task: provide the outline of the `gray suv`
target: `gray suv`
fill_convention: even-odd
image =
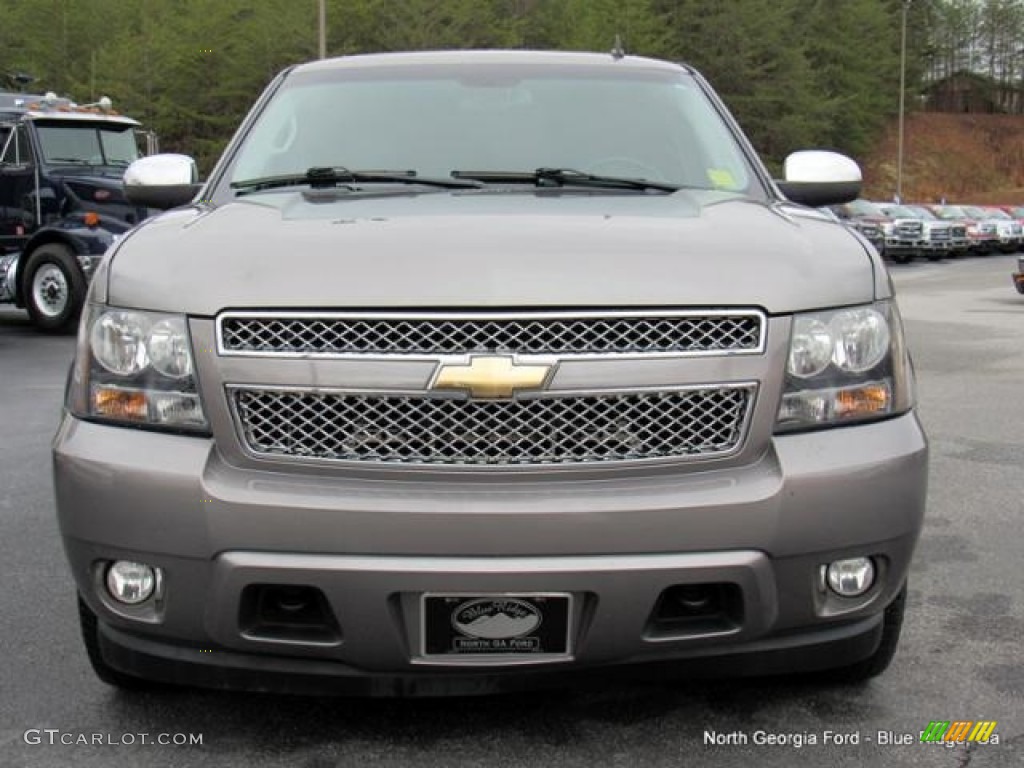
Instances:
[[[914,409],[913,375],[890,279],[874,247],[813,208],[855,198],[861,174],[851,159],[811,150],[788,157],[784,180],[773,181],[709,85],[689,67],[626,55],[489,51],[355,56],[291,67],[269,85],[201,188],[190,158],[163,154],[137,161],[126,173],[127,194],[140,205],[177,209],[143,222],[109,250],[90,288],[53,457],[59,525],[77,590],[85,647],[99,677],[118,686],[157,681],[237,689],[384,694],[481,692],[566,682],[588,674],[753,674],[827,670],[844,680],[881,673],[894,654],[903,618],[907,573],[925,508],[927,446]]]

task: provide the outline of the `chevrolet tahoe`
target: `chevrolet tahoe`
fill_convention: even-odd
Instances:
[[[129,199],[168,211],[130,230],[105,256],[88,294],[53,456],[57,511],[89,659],[100,679],[122,687],[154,681],[233,689],[398,695],[489,692],[621,674],[755,674],[822,671],[844,680],[863,680],[884,671],[896,650],[904,613],[909,566],[926,507],[927,443],[915,411],[914,377],[891,281],[877,251],[859,234],[813,209],[856,198],[861,174],[852,159],[812,149],[792,154],[775,181],[709,84],[688,66],[627,55],[512,51],[463,51],[352,56],[294,66],[270,83],[202,186],[189,157],[162,154],[135,162],[124,176]]]

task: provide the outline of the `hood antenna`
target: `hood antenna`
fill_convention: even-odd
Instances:
[[[614,40],[613,47],[610,53],[614,59],[618,60],[623,58],[626,54],[622,43],[621,36],[617,33]]]

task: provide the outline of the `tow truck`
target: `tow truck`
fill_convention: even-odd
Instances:
[[[139,157],[158,152],[156,134],[143,130],[137,120],[118,114],[107,96],[92,104],[79,105],[52,92],[41,95],[0,92],[0,303],[11,303],[26,309],[34,326],[49,333],[69,333],[75,331],[89,281],[105,250],[127,231],[150,214],[149,209],[129,203],[124,194],[122,177],[127,166]]]

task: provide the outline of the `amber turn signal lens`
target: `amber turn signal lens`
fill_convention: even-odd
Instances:
[[[148,416],[147,398],[143,392],[119,389],[98,387],[93,390],[93,414],[119,419],[145,421]]]
[[[83,217],[84,223],[89,227],[96,227],[99,223],[100,219],[98,214],[94,212],[86,212]]]
[[[841,390],[836,395],[836,412],[843,417],[877,414],[886,412],[890,403],[890,394],[888,388],[877,384]]]

